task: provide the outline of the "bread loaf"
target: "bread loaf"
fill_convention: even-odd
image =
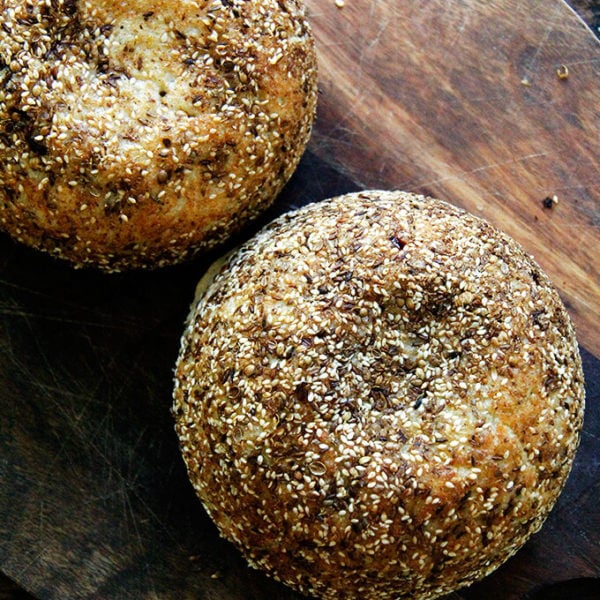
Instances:
[[[312,36],[300,0],[198,0],[165,1],[63,0],[48,2],[5,0],[0,19],[0,227],[21,242],[66,259],[76,266],[91,265],[110,271],[175,263],[221,242],[266,208],[274,199],[300,159],[311,130],[316,100],[316,63]]]
[[[584,403],[583,377],[577,343],[569,317],[549,279],[516,242],[483,221],[441,201],[403,193],[371,191],[348,195],[308,206],[278,219],[229,257],[201,284],[184,334],[176,372],[174,413],[182,450],[194,488],[224,537],[235,543],[250,562],[294,588],[322,599],[433,599],[483,577],[516,552],[543,523],[565,483],[578,442]]]

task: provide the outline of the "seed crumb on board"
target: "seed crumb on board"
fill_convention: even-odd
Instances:
[[[547,209],[552,209],[557,203],[558,205],[558,199],[557,195],[552,195],[554,196],[548,196],[543,199],[542,202],[543,207]]]
[[[345,1],[343,0],[335,0],[335,6],[339,9],[341,9],[345,7]]]
[[[560,80],[566,80],[569,76],[569,71],[568,67],[564,64],[561,64],[557,69],[556,71],[557,75]]]

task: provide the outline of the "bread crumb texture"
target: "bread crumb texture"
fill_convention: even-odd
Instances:
[[[21,242],[69,260],[76,266],[92,264],[110,271],[175,263],[219,243],[257,215],[271,203],[296,166],[309,137],[316,105],[316,63],[313,38],[299,0],[121,0],[0,0],[0,227]]]
[[[541,526],[565,482],[578,442],[584,403],[583,374],[571,320],[547,277],[514,241],[481,220],[443,202],[399,192],[363,192],[309,205],[272,223],[230,257],[194,305],[185,332],[176,371],[173,414],[192,483],[223,536],[235,543],[251,563],[296,589],[326,599],[423,599],[436,597],[481,578],[505,561]]]

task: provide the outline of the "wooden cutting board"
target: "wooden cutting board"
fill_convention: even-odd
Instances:
[[[320,56],[320,100],[318,121],[310,147],[293,179],[263,223],[291,207],[364,187],[399,188],[426,193],[454,202],[493,222],[518,239],[553,277],[574,319],[580,337],[587,381],[588,404],[581,446],[568,485],[544,528],[511,561],[483,582],[452,596],[455,600],[517,600],[554,581],[600,577],[600,324],[600,284],[598,255],[600,235],[600,51],[598,43],[566,4],[558,0],[439,1],[348,0],[341,10],[330,0],[307,0]],[[267,600],[300,597],[247,567],[234,549],[219,538],[188,484],[169,414],[172,372],[182,326],[196,282],[215,256],[158,272],[108,276],[73,270],[0,237],[0,568],[38,598]],[[544,199],[556,196],[558,201],[546,209]],[[256,224],[241,236],[247,238],[261,224]]]

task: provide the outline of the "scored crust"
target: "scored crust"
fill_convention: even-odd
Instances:
[[[278,219],[231,255],[202,286],[190,314],[176,369],[174,399],[176,427],[191,481],[222,535],[236,544],[251,563],[297,589],[327,599],[422,599],[436,597],[483,577],[513,554],[541,526],[565,482],[578,443],[584,404],[582,368],[572,324],[550,280],[513,240],[483,221],[443,202],[404,193],[375,191],[347,195],[308,206]]]
[[[300,0],[185,0],[177,1],[53,0],[49,2],[1,0],[0,25],[0,227],[20,241],[71,261],[76,266],[93,264],[109,271],[174,263],[222,241],[268,207],[300,160],[311,130],[316,104],[316,61],[312,36]]]

